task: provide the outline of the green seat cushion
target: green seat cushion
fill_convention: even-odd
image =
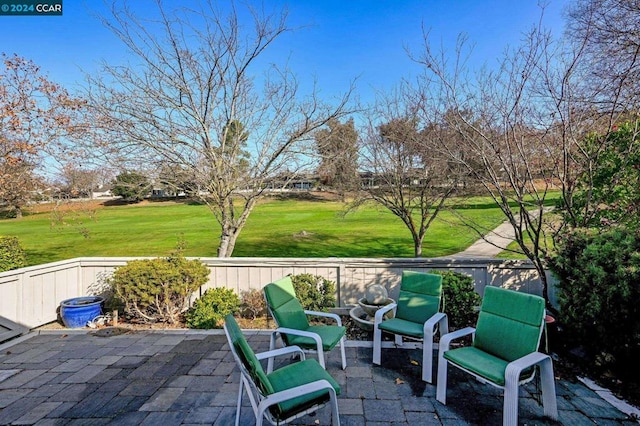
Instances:
[[[412,271],[403,271],[401,286],[403,290],[419,293],[428,294],[436,296],[440,294],[442,286],[442,276],[438,274],[434,274]]]
[[[297,299],[293,298],[276,309],[272,309],[272,312],[279,327],[291,328],[301,330],[306,330],[309,326],[308,320],[303,308]]]
[[[438,311],[441,303],[442,285],[442,276],[437,274],[432,274],[410,271],[403,271],[401,286],[398,298],[397,305],[396,318],[402,319],[408,321],[423,324]]]
[[[544,300],[537,296],[494,287],[486,287],[480,314],[477,322],[474,346],[483,351],[509,362],[536,351],[538,347],[542,331],[542,323],[545,312]]]
[[[397,304],[396,317],[397,318],[403,319],[411,322],[423,324],[438,311],[440,304],[440,297],[432,296],[400,290]]]
[[[264,287],[264,293],[271,312],[278,326],[283,327],[301,330],[306,330],[309,326],[307,317],[302,306],[296,297],[290,277],[285,277]],[[286,345],[293,345],[289,340],[289,336],[283,336]]]
[[[230,314],[225,317],[226,328],[233,343],[233,348],[243,364],[245,368],[250,374],[252,379],[264,394],[267,395],[274,392],[273,388],[253,350],[248,343],[232,314]]]
[[[444,353],[444,357],[448,360],[472,372],[501,386],[504,386],[505,380],[505,372],[508,362],[471,346],[449,350]]]
[[[391,333],[414,337],[417,338],[423,338],[424,328],[423,324],[421,324],[397,318],[393,318],[383,321],[379,326],[380,329]]]
[[[274,393],[274,389],[255,354],[248,344],[248,343],[245,339],[241,339],[234,343],[235,348],[236,347],[242,361],[251,376],[252,379],[264,395],[268,395]]]
[[[275,371],[268,375],[268,379],[272,386],[274,391],[277,392],[289,389],[323,379],[327,380],[335,390],[338,396],[341,391],[340,386],[330,374],[320,366],[320,364],[314,359],[308,359],[303,361],[288,365]],[[329,393],[325,390],[321,390],[297,397],[290,400],[284,401],[271,409],[272,413],[276,418],[285,419],[305,410],[316,404],[324,403],[329,400]]]
[[[286,276],[267,285],[264,290],[267,300],[272,308],[276,309],[291,299],[296,297],[295,291],[290,277]]]
[[[346,332],[346,328],[344,326],[322,325],[317,326],[309,326],[305,331],[312,332],[318,334],[322,341],[323,350],[328,351],[334,348]],[[308,349],[316,349],[317,347],[316,342],[310,337],[291,335],[287,335],[288,344],[300,346],[301,348]]]
[[[540,297],[495,287],[486,287],[476,328],[473,346],[449,350],[444,353],[445,358],[455,364],[501,386],[505,384],[505,372],[507,365],[511,362],[537,350],[542,330],[542,321],[545,313],[544,300]],[[532,374],[534,370],[530,367],[521,374],[520,380]]]
[[[508,362],[485,352],[474,347],[470,346],[451,350],[445,352],[444,357],[448,360],[500,386],[504,386],[505,382],[505,373]],[[530,379],[535,370],[531,367],[522,371],[519,381]]]

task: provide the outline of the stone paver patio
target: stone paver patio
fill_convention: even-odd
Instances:
[[[176,425],[205,424],[228,425],[234,422],[239,375],[223,334],[219,332],[154,332],[140,331],[106,337],[84,332],[46,332],[34,333],[16,342],[0,345],[0,425]],[[348,368],[341,371],[339,352],[332,351],[326,367],[343,388],[338,401],[342,425],[479,425],[502,424],[502,401],[501,392],[449,369],[448,406],[435,401],[435,386],[420,381],[420,350],[382,349],[383,366],[371,366],[372,349],[347,342]],[[561,380],[556,382],[560,424],[542,418],[543,409],[536,401],[534,384],[528,384],[522,392],[519,403],[520,423],[528,425],[564,424],[569,425],[597,424],[616,425],[638,424],[581,383]],[[313,415],[300,419],[294,424],[329,424],[331,411],[326,406]],[[247,333],[256,352],[268,349],[268,338],[265,334]],[[250,406],[243,408],[241,425],[254,424]]]

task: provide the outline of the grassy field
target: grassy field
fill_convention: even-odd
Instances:
[[[39,264],[76,257],[127,256],[166,256],[181,238],[187,243],[186,256],[215,257],[220,227],[205,205],[174,202],[146,202],[138,205],[95,206],[93,220],[82,214],[83,208],[65,216],[66,226],[56,222],[51,212],[42,207],[27,214],[20,220],[0,219],[0,235],[16,235],[27,252],[29,264]],[[398,218],[375,206],[369,206],[343,216],[344,205],[336,201],[316,200],[284,200],[268,199],[254,210],[236,245],[234,257],[413,257],[413,245],[410,234]],[[444,211],[429,230],[424,241],[423,256],[428,257],[448,255],[463,250],[478,237],[461,225],[452,213]],[[485,200],[479,199],[454,206],[457,212],[492,227],[504,220],[501,211]]]

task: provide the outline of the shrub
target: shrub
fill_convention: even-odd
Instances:
[[[124,306],[125,314],[135,319],[145,322],[163,322],[173,324],[177,323],[182,312],[187,309],[191,294],[206,282],[208,277],[208,268],[198,260],[187,260],[181,255],[173,255],[167,258],[161,258],[130,261],[125,265],[116,269],[109,281],[114,293]]]
[[[304,309],[316,311],[326,311],[330,308],[335,307],[336,301],[335,292],[336,294],[336,284],[332,281],[328,280],[323,277],[309,274],[291,275],[292,281],[297,297]]]
[[[449,324],[452,328],[459,329],[469,326],[475,326],[478,316],[477,308],[481,303],[481,297],[474,291],[474,282],[472,277],[465,274],[452,271],[431,271],[434,273],[442,275],[443,279],[444,311],[447,313]]]
[[[564,332],[562,340],[575,346],[581,346],[590,359],[589,363],[600,369],[612,370],[616,375],[637,381],[640,377],[636,364],[640,353],[640,261],[640,234],[636,231],[615,229],[598,233],[581,230],[573,232],[557,243],[558,253],[550,262],[550,267],[559,279],[557,286],[560,311],[558,319]]]
[[[152,187],[147,177],[137,172],[123,172],[117,176],[112,183],[112,187],[111,191],[113,195],[120,196],[124,199],[135,202],[142,201],[151,191]]]
[[[256,289],[242,291],[241,296],[240,313],[243,318],[253,319],[266,314],[266,304],[262,290]]]
[[[224,288],[214,288],[206,291],[185,314],[186,323],[189,328],[204,329],[221,328],[226,315],[238,312],[240,305],[240,300],[233,290]]]
[[[26,254],[21,246],[17,237],[5,236],[0,236],[0,272],[16,269],[26,266]]]

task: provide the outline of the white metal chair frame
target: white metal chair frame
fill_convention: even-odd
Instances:
[[[283,327],[279,327],[271,333],[270,342],[270,350],[276,349],[276,343],[278,335],[283,334],[297,335],[313,339],[316,343],[316,350],[306,349],[307,352],[313,353],[317,353],[319,365],[326,369],[325,356],[321,337],[316,333],[295,329]],[[336,326],[342,326],[341,318],[337,314],[317,311],[303,310],[307,316],[314,316],[330,318],[337,322]],[[345,336],[343,336],[337,344],[340,346],[342,370],[346,369]],[[272,311],[265,294],[264,294],[265,303],[270,316],[277,322],[276,317]],[[273,366],[273,359],[269,359],[267,369],[271,370]],[[286,342],[282,339],[283,344]]]
[[[533,380],[535,372],[525,379],[520,380],[520,376],[523,371],[531,367],[538,366],[540,370],[540,375],[544,415],[554,420],[558,420],[558,414],[552,360],[549,355],[538,352],[533,352],[509,363],[506,368],[505,375],[505,385],[501,386],[478,375],[454,363],[452,365],[475,377],[480,382],[502,389],[504,393],[503,426],[516,426],[518,422],[518,400],[519,386]],[[475,328],[467,327],[442,336],[439,343],[437,384],[436,399],[446,406],[447,368],[449,362],[443,355],[449,349],[452,341],[470,335],[475,338]]]
[[[321,390],[328,390],[330,398],[329,402],[332,412],[332,424],[339,426],[340,422],[339,418],[337,397],[334,387],[326,380],[320,380],[265,396],[257,387],[235,350],[232,343],[225,324],[224,328],[232,353],[241,373],[241,378],[237,400],[235,426],[239,426],[244,387],[246,388],[255,417],[257,426],[262,426],[264,417],[273,425],[285,424],[315,411],[324,405],[315,405],[285,420],[279,420],[273,417],[269,408],[284,401],[306,394]],[[258,360],[268,359],[267,375],[273,371],[273,359],[279,356],[292,355],[299,355],[301,361],[305,359],[304,351],[297,346],[288,346],[282,348],[254,354]]]
[[[448,333],[448,319],[445,313],[437,312],[424,323],[422,339],[412,337],[400,334],[394,334],[394,343],[398,346],[403,346],[403,337],[418,341],[422,340],[423,349],[422,364],[422,380],[431,383],[433,378],[433,349],[434,345],[433,341],[436,334],[436,328],[439,324],[440,337]],[[373,354],[373,363],[377,365],[381,365],[382,330],[379,329],[379,324],[383,321],[384,315],[388,312],[393,310],[393,315],[395,315],[398,304],[394,302],[382,308],[376,312],[374,319]]]

